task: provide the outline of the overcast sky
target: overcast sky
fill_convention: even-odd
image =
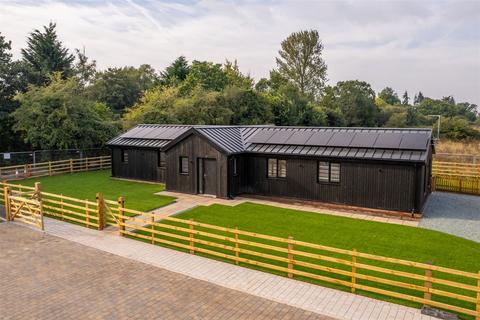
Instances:
[[[133,0],[111,1],[0,1],[0,32],[13,42],[14,56],[19,57],[28,33],[52,21],[56,22],[60,38],[69,49],[85,47],[88,56],[95,59],[100,68],[148,63],[157,69],[162,69],[181,54],[190,59],[207,60],[221,63],[228,59],[237,59],[241,70],[257,79],[268,76],[268,71],[275,67],[275,59],[282,40],[292,32],[304,29],[318,29],[325,47],[324,57],[328,67],[329,85],[344,80],[358,79],[369,82],[377,92],[386,86],[393,87],[400,95],[407,89],[411,97],[420,90],[427,96],[438,97],[453,95],[457,101],[468,101],[480,105],[480,1],[336,1],[147,1]]]

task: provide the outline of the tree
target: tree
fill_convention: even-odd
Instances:
[[[128,129],[139,123],[169,123],[171,124],[180,123],[174,113],[174,107],[176,102],[180,97],[178,87],[172,87],[158,86],[145,91],[143,95],[137,103],[133,107],[126,110],[123,119],[123,125],[124,129]]]
[[[400,99],[399,99],[397,94],[392,88],[388,87],[386,87],[380,92],[378,96],[384,101],[388,104],[393,105],[400,104]]]
[[[78,49],[75,50],[77,57],[77,61],[74,67],[73,72],[79,80],[81,84],[86,85],[90,83],[94,79],[96,72],[96,60],[89,60],[85,54],[85,50],[81,51]]]
[[[365,82],[356,80],[351,80],[349,81],[338,82],[336,86],[326,88],[324,96],[321,103],[325,108],[327,110],[335,110],[336,113],[340,112],[343,116],[345,126],[365,126],[372,127],[377,125],[379,110],[375,102],[375,93],[369,84]]]
[[[33,84],[42,85],[49,79],[49,75],[55,72],[61,72],[64,78],[69,77],[72,73],[72,64],[74,60],[74,56],[69,53],[68,49],[64,48],[56,33],[56,24],[51,22],[48,26],[44,26],[43,32],[37,29],[32,32],[27,39],[27,47],[21,50],[23,59],[30,69],[29,82]]]
[[[89,89],[92,99],[105,103],[115,114],[122,114],[126,108],[131,107],[138,102],[144,91],[153,88],[159,81],[154,69],[148,65],[142,65],[138,68],[131,67],[115,68],[109,68],[103,72],[98,72],[92,85]]]
[[[160,79],[162,84],[167,85],[177,85],[185,80],[189,72],[190,66],[189,68],[188,62],[184,56],[180,56],[170,65],[161,73]]]
[[[424,99],[424,97],[421,91],[419,91],[417,95],[415,95],[414,103],[415,105],[421,103]]]
[[[409,92],[405,91],[402,97],[403,98],[402,103],[404,105],[408,105],[409,103],[410,97],[409,99],[408,93]]]
[[[322,57],[323,46],[319,37],[318,31],[314,30],[306,31],[294,32],[281,43],[281,50],[278,51],[279,56],[276,60],[278,71],[281,75],[295,85],[299,89],[301,93],[315,97],[321,96],[325,84],[327,71],[327,67]]]
[[[51,149],[86,148],[102,147],[107,141],[118,133],[118,125],[113,119],[113,114],[104,104],[96,102],[88,98],[83,87],[77,78],[62,79],[60,73],[55,73],[50,77],[48,86],[31,86],[27,92],[19,94],[16,98],[20,103],[20,107],[12,113],[16,123],[14,127],[16,131],[21,133],[25,136],[26,142],[30,143],[34,148]]]
[[[229,86],[224,91],[220,99],[220,103],[231,111],[232,115],[230,120],[230,124],[235,125],[247,125],[262,124],[270,122],[272,116],[267,104],[262,101],[260,94],[253,90],[244,88],[243,87]]]
[[[193,91],[196,87],[200,87],[205,90],[210,91],[221,91],[227,86],[228,82],[227,76],[225,72],[220,64],[215,64],[211,62],[203,61],[196,61],[195,59],[190,67],[190,70],[185,80],[181,85],[181,89],[182,93],[187,94]]]
[[[13,151],[18,150],[24,146],[23,139],[13,131],[14,122],[11,113],[20,105],[14,99],[15,94],[26,89],[27,84],[25,76],[25,69],[23,63],[12,60],[11,47],[11,41],[7,41],[0,33],[0,129],[0,151]]]
[[[477,130],[470,126],[469,122],[465,119],[460,117],[454,117],[452,118],[447,118],[442,121],[441,128],[441,135],[442,135],[449,139],[456,140],[472,139],[476,139],[480,138],[480,131]]]
[[[246,76],[240,72],[236,59],[233,63],[226,59],[224,66],[224,71],[227,78],[227,82],[229,86],[234,86],[239,88],[248,89],[253,89],[254,80],[248,75]]]

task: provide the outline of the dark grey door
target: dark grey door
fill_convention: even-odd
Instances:
[[[217,179],[216,172],[217,174],[216,165],[216,160],[214,159],[203,159],[203,193],[207,194],[216,195],[217,187]]]

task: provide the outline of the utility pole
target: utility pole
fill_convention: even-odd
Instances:
[[[437,129],[437,140],[440,140],[440,133],[441,119],[441,115],[427,115],[430,117],[436,117],[438,118]]]

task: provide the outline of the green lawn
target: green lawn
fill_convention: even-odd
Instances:
[[[299,211],[249,203],[245,203],[234,207],[219,205],[198,207],[175,216],[182,219],[193,219],[199,222],[232,228],[237,227],[242,230],[282,237],[292,236],[296,239],[343,249],[356,249],[362,252],[420,262],[432,261],[436,265],[477,273],[480,269],[480,244],[472,241],[443,233],[419,228]],[[423,270],[360,258],[358,262],[371,264],[382,267],[419,274],[423,274]],[[357,283],[385,289],[393,289],[397,292],[412,294],[422,298],[422,293],[414,290],[399,288],[357,279]],[[403,278],[366,270],[360,270],[361,273],[419,285],[423,285],[422,281]],[[358,290],[360,294],[420,308],[419,304]],[[303,261],[315,263],[348,271],[350,267],[304,257],[295,257]],[[475,280],[434,272],[435,277],[476,285]],[[473,304],[461,302],[447,298],[434,295],[433,300],[449,303],[472,310]],[[349,281],[349,277],[327,273],[309,268],[295,266],[296,269]],[[474,297],[474,292],[433,284],[434,288],[445,290]],[[285,267],[285,263],[257,257],[241,254],[242,257]],[[294,278],[344,290],[350,290],[345,287],[301,277]],[[345,259],[351,259],[345,256],[302,247],[298,249]],[[247,246],[247,249],[280,256],[286,255],[273,251]],[[197,244],[196,246],[232,255],[232,251]],[[270,244],[280,245],[278,243],[241,236],[245,240],[250,240]],[[277,272],[241,263],[244,266],[278,274],[285,275],[281,272]],[[196,229],[226,235],[222,232],[197,227]],[[188,244],[188,241],[178,240],[171,238],[167,240]],[[230,246],[231,242],[215,240],[219,243]],[[211,237],[197,236],[201,239],[211,241]],[[172,232],[157,226],[158,231]],[[136,231],[141,234],[150,235],[147,231]],[[189,235],[181,232],[173,232],[184,236]],[[181,225],[170,221],[165,223],[176,225]],[[472,318],[461,316],[466,319]],[[209,257],[219,259],[213,256]]]
[[[167,205],[174,201],[173,197],[154,195],[156,193],[164,190],[164,185],[112,179],[110,170],[104,170],[100,171],[96,171],[68,174],[53,176],[27,179],[13,182],[19,184],[33,186],[35,182],[41,182],[43,191],[64,195],[80,199],[84,199],[95,200],[97,191],[103,193],[105,199],[116,201],[118,197],[122,196],[126,199],[125,204],[127,208],[133,209],[141,211],[146,211]]]

